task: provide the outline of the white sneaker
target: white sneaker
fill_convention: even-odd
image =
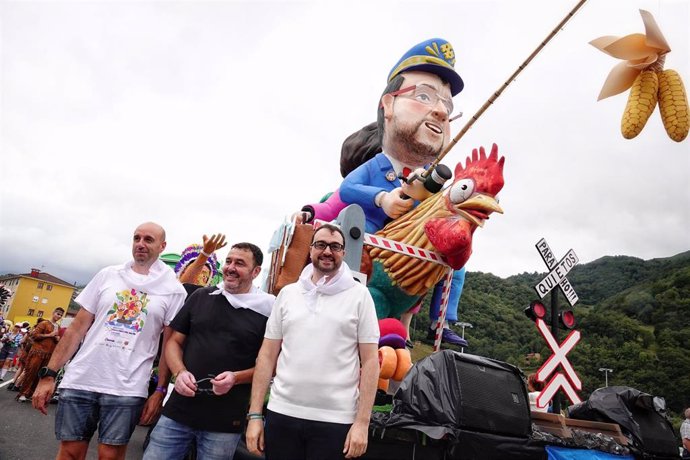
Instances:
[[[26,402],[28,399],[23,395],[21,395],[18,399],[19,402]]]

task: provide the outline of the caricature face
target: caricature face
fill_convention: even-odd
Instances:
[[[448,143],[450,138],[450,128],[448,108],[443,100],[448,101],[452,100],[449,84],[443,82],[439,77],[434,74],[424,72],[412,71],[403,73],[404,79],[402,89],[414,85],[425,89],[429,92],[437,94],[439,98],[435,104],[429,104],[427,99],[422,99],[412,91],[395,96],[388,94],[382,97],[385,120],[384,143],[384,150],[395,156],[402,162],[411,166],[419,167],[429,163],[439,154]]]
[[[234,294],[246,293],[250,292],[254,278],[260,273],[261,267],[255,264],[255,260],[251,251],[246,249],[232,248],[228,254],[225,263],[222,268],[224,286],[227,291]]]
[[[199,273],[193,281],[193,284],[200,286],[207,286],[209,281],[211,277],[211,272],[210,268],[206,265],[204,265]],[[179,276],[182,277],[185,273],[188,268],[189,267],[185,267],[181,272]]]
[[[152,223],[146,223],[139,226],[135,231],[133,237],[132,253],[134,260],[138,264],[151,266],[160,255],[166,247],[166,243],[164,240],[164,230],[159,226]]]
[[[201,286],[207,286],[209,281],[211,272],[208,266],[204,265],[201,271],[197,277],[195,281],[195,284]]]

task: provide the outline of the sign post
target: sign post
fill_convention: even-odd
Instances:
[[[566,277],[569,272],[580,261],[572,249],[558,262],[544,238],[535,245],[547,267],[550,271],[534,288],[541,299],[551,292],[551,329],[550,333],[543,319],[536,319],[537,327],[554,354],[544,363],[537,373],[537,380],[544,382],[556,369],[559,365],[564,369],[565,373],[556,372],[554,377],[548,382],[538,397],[537,402],[538,407],[545,407],[552,398],[553,413],[560,413],[561,406],[557,391],[561,387],[573,403],[581,402],[574,389],[581,390],[581,381],[568,361],[566,355],[580,339],[580,331],[573,331],[559,347],[558,342],[558,329],[559,317],[558,294],[557,285],[571,306],[574,306],[579,299],[574,289]]]

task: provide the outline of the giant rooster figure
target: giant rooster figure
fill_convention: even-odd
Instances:
[[[460,162],[456,167],[453,185],[422,202],[418,207],[384,227],[376,235],[442,254],[444,261],[454,269],[461,269],[470,257],[472,249],[472,236],[478,226],[482,226],[492,212],[503,212],[495,197],[504,185],[503,173],[504,157],[498,158],[498,147],[494,144],[488,158],[483,147],[478,151],[474,149],[464,168]],[[398,317],[410,308],[442,278],[445,270],[444,266],[378,248],[373,247],[368,250],[373,268],[368,287],[374,299],[378,318]]]

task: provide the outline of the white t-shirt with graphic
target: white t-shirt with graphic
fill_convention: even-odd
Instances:
[[[159,340],[163,327],[168,325],[181,307],[186,297],[186,292],[171,269],[158,260],[151,268],[148,275],[137,274],[131,269],[132,263],[104,268],[93,278],[75,300],[86,310],[95,315],[94,322],[89,329],[79,350],[66,369],[60,388],[84,390],[121,396],[146,397],[152,364],[158,350]]]

